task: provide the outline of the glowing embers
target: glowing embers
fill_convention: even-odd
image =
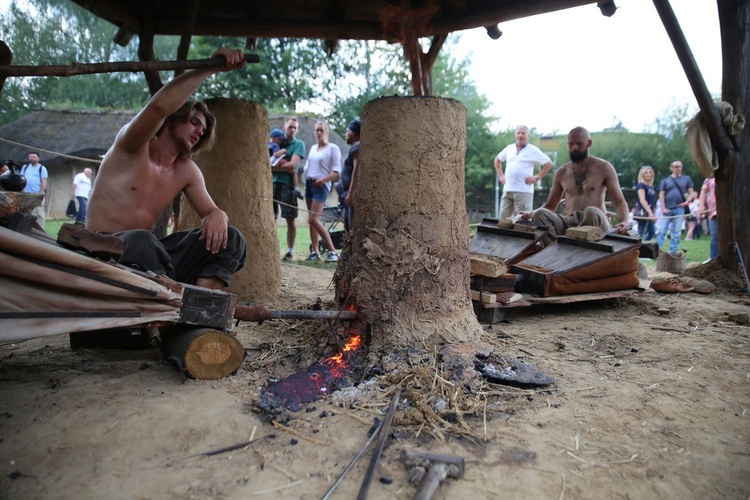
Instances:
[[[260,397],[259,406],[266,411],[271,412],[284,408],[294,411],[298,411],[302,404],[313,401],[319,397],[351,384],[348,378],[356,364],[358,350],[362,342],[361,335],[354,334],[349,337],[348,341],[337,354],[312,365],[306,371],[293,374],[286,378],[270,383]]]

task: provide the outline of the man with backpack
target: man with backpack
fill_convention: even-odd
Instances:
[[[29,163],[22,167],[21,174],[25,176],[27,183],[24,192],[29,193],[40,193],[44,195],[47,187],[48,179],[48,173],[46,167],[39,163],[39,155],[35,152],[30,152],[28,156]],[[45,226],[46,212],[44,206],[44,199],[42,199],[42,203],[33,209],[31,214],[35,216],[40,227],[43,231]]]

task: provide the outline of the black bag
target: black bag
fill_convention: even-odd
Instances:
[[[66,212],[66,216],[71,219],[76,217],[77,215],[77,211],[75,201],[71,199],[67,207]]]

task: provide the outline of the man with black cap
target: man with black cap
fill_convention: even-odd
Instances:
[[[339,203],[344,221],[345,231],[349,231],[352,221],[354,213],[353,206],[356,184],[356,172],[359,161],[359,154],[361,123],[359,119],[354,119],[347,127],[345,136],[347,144],[352,146],[347,156],[344,161],[344,166],[341,173],[341,179],[335,186],[339,196]]]

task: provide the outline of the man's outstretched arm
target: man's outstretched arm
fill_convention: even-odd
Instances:
[[[134,118],[131,122],[120,131],[116,140],[117,145],[126,151],[134,152],[145,146],[156,134],[166,118],[183,104],[198,87],[203,82],[214,73],[235,70],[243,67],[247,64],[240,49],[231,50],[223,47],[214,52],[213,57],[224,57],[226,61],[226,66],[198,69],[182,74],[169,82],[154,95],[149,102]]]

